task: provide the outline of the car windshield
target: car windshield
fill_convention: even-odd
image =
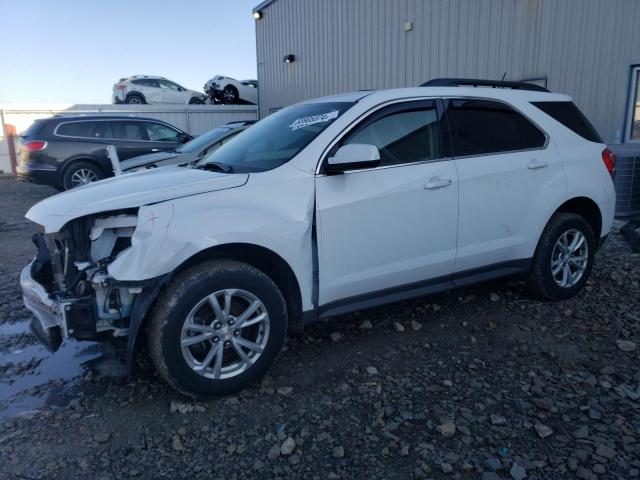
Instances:
[[[226,171],[237,173],[247,173],[267,171],[279,167],[290,160],[305,147],[330,124],[352,106],[354,102],[322,102],[293,105],[267,117],[241,133],[200,162],[199,167],[209,164],[222,165]]]
[[[208,147],[224,138],[233,128],[221,126],[200,135],[176,149],[176,153],[193,153]]]

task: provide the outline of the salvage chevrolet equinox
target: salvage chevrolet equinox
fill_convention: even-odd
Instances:
[[[176,390],[198,398],[234,392],[264,375],[281,349],[288,330],[298,330],[315,320],[510,275],[523,275],[539,296],[558,301],[577,294],[587,282],[597,248],[611,230],[615,197],[612,179],[616,160],[569,97],[524,84],[485,82],[494,88],[474,88],[449,79],[414,88],[350,93],[303,102],[268,116],[196,164],[167,167],[107,179],[48,198],[32,207],[26,217],[43,227],[34,237],[38,255],[20,274],[25,304],[33,313],[32,331],[53,350],[66,338],[89,340],[126,337],[128,365],[142,342],[161,376]]]

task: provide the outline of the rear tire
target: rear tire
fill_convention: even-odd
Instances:
[[[561,300],[569,298],[575,295],[583,288],[587,281],[592,268],[596,246],[596,240],[592,229],[586,220],[578,214],[561,212],[555,214],[549,221],[542,234],[536,249],[528,282],[531,289],[536,293],[549,300]]]
[[[204,101],[196,97],[192,97],[189,101],[189,104],[193,104],[200,105],[204,104]]]
[[[202,398],[232,393],[260,379],[270,367],[283,346],[287,330],[287,311],[283,296],[273,281],[262,272],[244,263],[225,260],[202,263],[180,273],[165,289],[153,307],[147,332],[147,339],[151,359],[162,378],[176,390],[191,397]]]
[[[136,94],[132,94],[132,95],[127,96],[124,103],[129,104],[146,104],[146,102],[144,98],[140,95]]]
[[[98,181],[105,177],[100,168],[89,162],[79,161],[73,163],[66,168],[63,174],[62,185],[65,191],[67,190]]]

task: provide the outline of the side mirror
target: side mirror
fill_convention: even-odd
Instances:
[[[179,133],[178,135],[178,139],[180,143],[185,143],[193,139],[194,138],[190,135],[185,133]]]
[[[350,144],[340,147],[334,156],[329,158],[324,171],[330,174],[335,174],[350,170],[369,168],[375,167],[381,164],[379,151],[376,146],[368,144]]]

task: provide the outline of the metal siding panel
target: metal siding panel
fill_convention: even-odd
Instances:
[[[306,99],[350,90],[413,86],[434,77],[455,76],[498,78],[506,71],[508,80],[547,75],[550,89],[570,94],[608,142],[612,142],[623,125],[626,107],[630,64],[640,64],[640,0],[280,0],[266,7],[264,17],[256,23],[256,32],[261,112],[264,117],[273,107],[281,107]],[[281,59],[288,53],[296,54],[296,63],[286,66]],[[406,20],[415,23],[412,32],[404,32],[403,25]]]

